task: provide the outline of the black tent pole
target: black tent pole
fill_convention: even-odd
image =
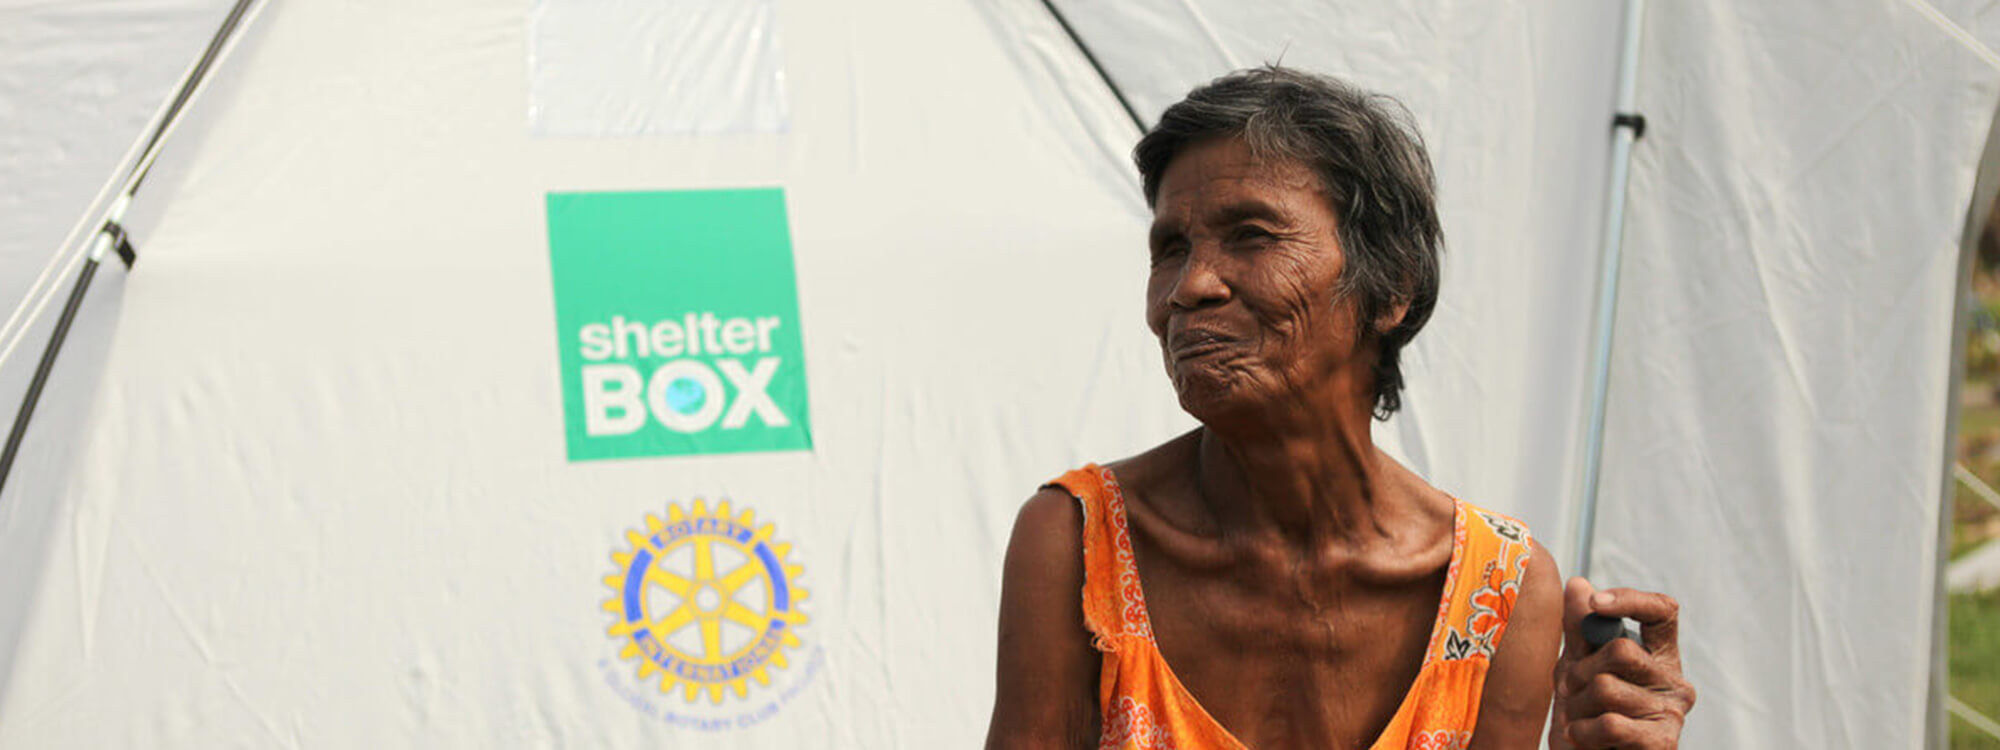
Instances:
[[[25,436],[27,426],[62,346],[100,263],[96,257],[85,262],[74,284],[49,341],[38,364],[0,456],[0,491],[4,491],[5,483]]]
[[[1116,84],[1107,71],[1074,29],[1052,0],[1042,0],[1042,4],[1055,19],[1063,31],[1071,40],[1103,82],[1104,82],[1137,129],[1142,134],[1147,131],[1147,127],[1135,108]]]
[[[184,77],[174,97],[157,122],[99,231],[93,237],[91,250],[80,271],[34,373],[0,455],[0,495],[4,494],[6,483],[25,437],[28,424],[49,378],[55,362],[106,252],[115,251],[129,270],[137,257],[121,222],[125,210],[154,163],[166,135],[207,76],[255,0],[237,0],[209,42],[202,55]]]

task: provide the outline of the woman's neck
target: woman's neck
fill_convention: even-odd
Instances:
[[[1223,534],[1251,540],[1276,539],[1305,550],[1350,545],[1387,534],[1390,518],[1407,509],[1395,507],[1396,464],[1372,444],[1372,414],[1365,408],[1310,408],[1328,405],[1300,403],[1299,407],[1237,425],[1204,426],[1197,442],[1196,486]]]

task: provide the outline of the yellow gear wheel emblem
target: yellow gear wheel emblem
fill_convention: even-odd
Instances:
[[[631,549],[612,554],[619,571],[603,579],[614,593],[602,606],[617,619],[607,632],[624,643],[619,657],[638,661],[637,672],[642,681],[660,673],[660,692],[670,695],[678,684],[691,704],[705,691],[713,704],[722,703],[725,685],[739,697],[748,695],[747,679],[770,685],[769,668],[787,666],[785,649],[802,645],[795,629],[809,620],[798,605],[809,593],[796,582],[803,568],[787,563],[791,545],[772,542],[773,524],[755,525],[751,509],[734,516],[729,501],[721,501],[711,511],[697,498],[688,514],[669,504],[667,519],[648,514],[645,533],[627,531]]]

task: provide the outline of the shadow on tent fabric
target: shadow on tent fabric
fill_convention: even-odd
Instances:
[[[69,470],[84,442],[122,308],[126,269],[113,258],[101,267],[64,344],[31,421],[21,450],[0,500],[0,705],[6,704],[30,613],[41,606],[48,578],[64,567],[79,578],[73,592],[95,590],[81,578],[91,574],[80,557],[69,564],[54,564],[54,540],[77,529],[78,509],[68,503],[69,488],[76,479]],[[57,319],[53,304],[0,373],[0,396],[5,398],[9,426]],[[83,623],[98,616],[97,602],[76,596]],[[73,279],[65,281],[62,294],[66,295]]]

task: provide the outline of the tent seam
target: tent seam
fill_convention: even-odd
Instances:
[[[2000,71],[2000,55],[1982,42],[1969,31],[1939,10],[1927,0],[1904,0],[1906,4],[1917,11],[1941,30],[1956,40],[1964,47],[1978,56],[1991,68]]]

